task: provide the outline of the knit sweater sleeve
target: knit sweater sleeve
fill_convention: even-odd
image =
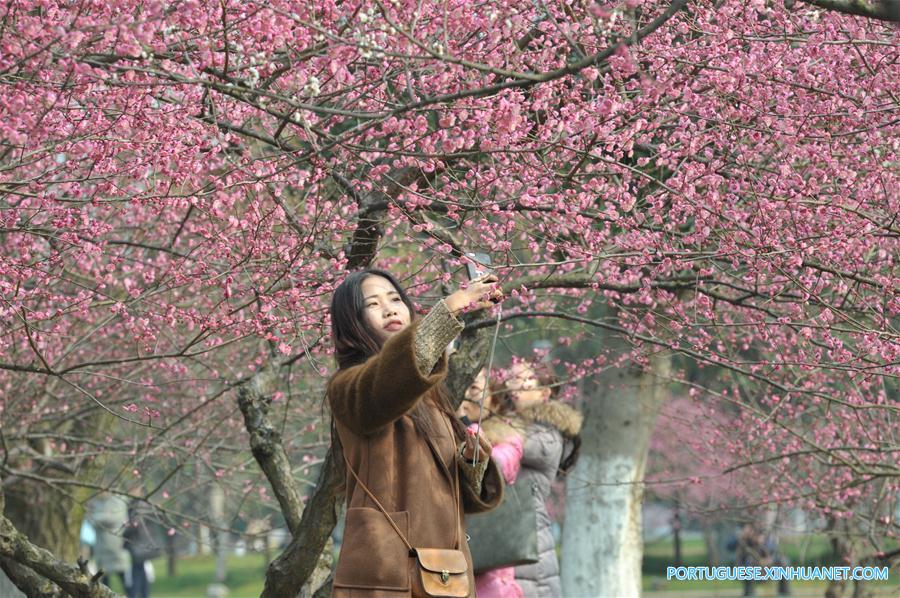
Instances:
[[[464,329],[464,324],[453,315],[442,299],[429,313],[420,320],[414,342],[416,364],[420,374],[427,375],[432,371],[444,353],[447,346]]]

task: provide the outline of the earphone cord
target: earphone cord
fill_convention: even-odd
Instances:
[[[489,358],[486,370],[484,386],[479,404],[479,415],[477,425],[477,432],[481,432],[482,421],[484,414],[484,402],[490,387],[490,380],[496,345],[498,338],[500,325],[502,317],[502,305],[498,307],[495,328],[489,354]],[[473,461],[477,464],[480,448],[480,443],[476,437]]]

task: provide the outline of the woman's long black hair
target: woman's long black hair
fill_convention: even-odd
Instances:
[[[363,281],[372,276],[379,276],[389,281],[409,310],[411,320],[415,319],[416,310],[412,302],[395,277],[386,271],[375,269],[367,269],[351,273],[335,290],[331,301],[332,339],[335,351],[335,357],[339,370],[363,363],[381,349],[381,340],[367,324],[365,318],[365,304],[362,289]],[[442,383],[430,396],[434,405],[448,416],[458,438],[464,438],[465,428],[456,416],[452,408],[449,393]],[[435,433],[437,424],[430,418],[424,403],[420,402],[410,414],[418,433],[432,437]]]

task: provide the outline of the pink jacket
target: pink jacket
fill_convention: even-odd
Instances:
[[[485,572],[475,577],[477,598],[524,598],[524,593],[514,577],[515,567],[505,567]],[[523,454],[523,443],[521,438],[513,436],[493,446],[491,457],[498,465],[501,473],[508,484],[514,483],[518,474]]]

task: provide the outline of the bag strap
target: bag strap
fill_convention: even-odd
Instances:
[[[362,481],[356,473],[343,450],[342,453],[347,468],[353,476],[356,481],[363,490],[385,516],[392,527],[409,550],[411,556],[415,554],[415,550],[411,545],[406,537],[400,530],[394,521],[380,502]],[[459,530],[461,525],[459,502],[458,504],[459,482],[459,467],[456,461],[456,450],[454,446],[452,466],[454,470],[455,485],[451,488],[453,493],[454,505],[456,516],[455,548],[459,550],[460,542]],[[451,433],[451,439],[455,438],[452,428],[443,413],[441,417]]]

